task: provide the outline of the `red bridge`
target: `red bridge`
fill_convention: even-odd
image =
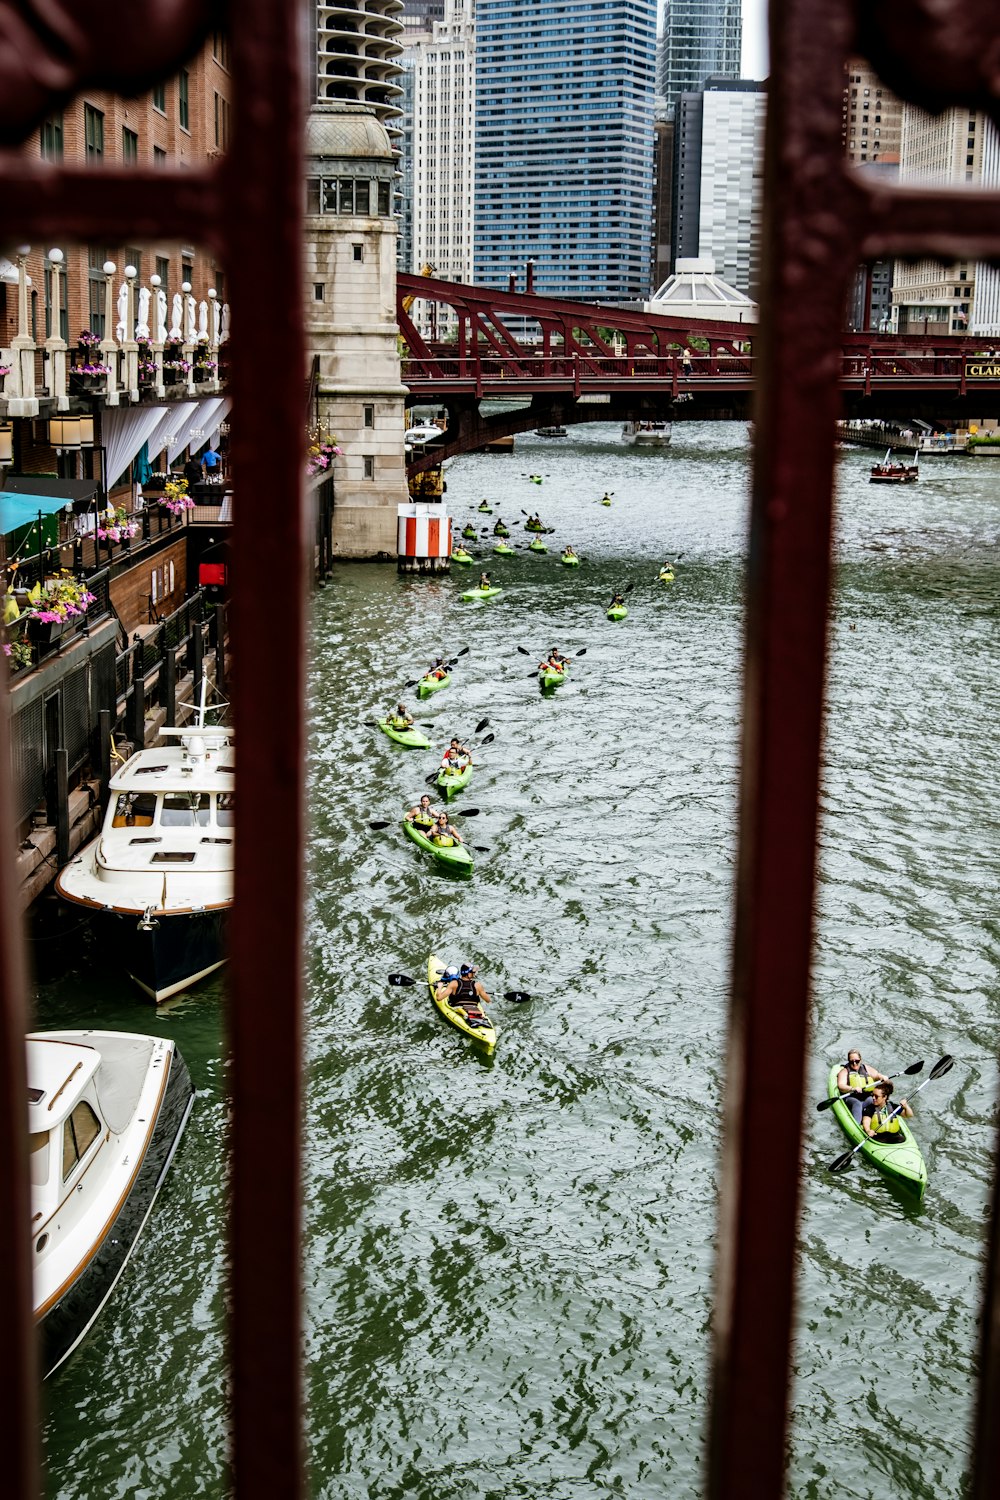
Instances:
[[[448,408],[448,438],[409,464],[414,473],[450,455],[479,448],[491,440],[548,425],[650,419],[748,419],[753,405],[755,325],[679,318],[401,274],[397,283],[397,318],[408,352],[401,367],[410,405],[435,403]],[[840,353],[844,416],[951,423],[984,415],[984,397],[990,412],[1000,412],[1000,362],[982,339],[934,335],[879,336],[868,333],[844,333]],[[410,315],[415,301],[430,305],[430,324],[455,330],[445,340],[423,337]],[[479,405],[485,398],[519,402],[518,409],[482,415]],[[691,352],[689,367],[681,356],[686,348]]]

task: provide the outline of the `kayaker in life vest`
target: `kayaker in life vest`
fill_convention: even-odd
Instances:
[[[454,845],[461,845],[463,841],[459,833],[448,821],[447,813],[439,813],[430,836],[432,841],[443,846]]]
[[[479,583],[479,588],[484,589],[489,589],[491,586],[489,573],[481,572]]]
[[[449,979],[447,971],[439,987],[452,1007],[462,1009],[470,1020],[482,1018],[486,1019],[483,1007],[492,1002],[484,987],[476,977],[477,970],[470,964],[462,964],[457,978]]]
[[[501,516],[495,524],[494,529],[494,535],[501,536],[508,535],[509,533],[508,529],[505,525]]]
[[[563,550],[562,557],[574,557],[577,555],[572,547],[568,545],[566,545]]]
[[[454,770],[461,770],[471,758],[470,753],[467,748],[462,745],[457,738],[453,738],[444,753],[441,764],[443,769]]]
[[[413,727],[414,722],[405,705],[399,702],[396,708],[395,715],[391,718],[390,723],[392,728],[402,731]]]
[[[864,1105],[877,1084],[890,1082],[887,1076],[864,1063],[858,1049],[849,1049],[847,1056],[847,1060],[838,1073],[837,1086],[845,1103],[858,1125],[862,1123]]]
[[[405,820],[413,823],[417,826],[429,828],[434,825],[439,815],[432,805],[429,795],[422,795],[418,804],[405,814]]]
[[[894,1105],[891,1097],[893,1086],[891,1080],[876,1085],[872,1093],[871,1103],[865,1105],[865,1112],[862,1119],[862,1127],[870,1138],[880,1143],[892,1144],[900,1140],[902,1133],[901,1118],[912,1118],[914,1112],[906,1099],[901,1100],[898,1105]]]
[[[608,608],[616,608],[624,605],[625,601],[624,593],[615,593]]]
[[[427,676],[435,678],[439,680],[448,675],[449,667],[446,659],[440,656],[435,659],[434,665],[428,671]]]

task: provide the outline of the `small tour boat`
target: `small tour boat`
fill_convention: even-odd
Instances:
[[[672,423],[665,421],[629,421],[622,427],[622,442],[639,446],[665,446],[670,443],[672,434]]]
[[[472,1040],[492,1052],[496,1043],[496,1029],[481,1005],[452,1005],[439,989],[440,981],[445,972],[446,966],[434,953],[428,958],[427,977],[432,1000],[442,1016]]]
[[[73,1030],[30,1034],[26,1039],[31,1173],[31,1227],[35,1320],[41,1334],[42,1375],[53,1372],[81,1341],[107,1301],[144,1226],[190,1114],[195,1094],[183,1059],[172,1040],[132,1033]]]
[[[535,429],[535,435],[548,438],[564,438],[568,436],[568,430],[565,426],[559,425],[553,425]]]
[[[192,726],[160,728],[159,735],[180,744],[136,751],[110,780],[110,800],[101,833],[72,859],[57,877],[56,890],[63,899],[89,910],[106,943],[141,989],[159,1004],[219,968],[225,961],[225,929],[233,898],[235,811],[235,766],[230,727],[206,724],[205,680]]]
[[[404,431],[404,445],[408,448],[425,448],[428,444],[432,444],[445,435],[445,430],[434,423],[415,424]]]
[[[916,482],[919,478],[919,464],[908,465],[900,462],[892,461],[890,449],[882,463],[875,465],[870,469],[869,483],[889,483],[896,484]]]

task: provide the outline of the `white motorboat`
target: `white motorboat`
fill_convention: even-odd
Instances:
[[[205,724],[205,683],[193,726],[161,728],[160,737],[179,740],[179,745],[136,751],[111,779],[109,804],[101,834],[82,849],[60,873],[55,886],[60,897],[90,910],[106,943],[112,947],[135,982],[158,1004],[216,970],[225,960],[225,928],[233,897],[235,767],[230,728]]]
[[[404,446],[411,448],[423,448],[439,439],[445,435],[445,429],[432,422],[423,424],[415,424],[404,431]]]
[[[672,423],[665,421],[647,421],[635,422],[629,421],[623,426],[622,438],[624,442],[640,446],[665,446],[669,444],[672,436]]]
[[[26,1037],[30,1150],[34,1314],[39,1331],[43,1376],[55,1370],[84,1337],[110,1295],[145,1224],[193,1106],[194,1092],[183,1058],[171,1040],[139,1034],[83,1030],[34,1033]]]

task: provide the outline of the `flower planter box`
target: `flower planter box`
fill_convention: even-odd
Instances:
[[[71,369],[69,373],[70,388],[76,392],[94,392],[106,387],[108,377],[104,375],[85,374]]]
[[[77,617],[56,621],[43,621],[37,618],[29,617],[26,622],[26,628],[29,641],[38,646],[45,647],[53,645],[63,636],[69,633],[81,617]]]

